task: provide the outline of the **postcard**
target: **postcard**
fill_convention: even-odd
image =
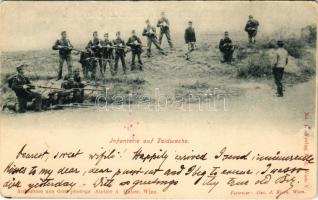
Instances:
[[[2,197],[13,198],[137,198],[159,199],[163,198],[188,199],[308,199],[316,197],[317,185],[317,85],[316,80],[317,2],[231,1],[110,1],[106,2],[76,1],[7,1],[0,3],[0,73],[1,77],[0,148],[0,192]]]

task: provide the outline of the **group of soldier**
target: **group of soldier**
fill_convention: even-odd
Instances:
[[[126,42],[121,38],[121,34],[118,30],[115,40],[110,41],[108,32],[104,34],[104,40],[99,40],[97,31],[93,32],[93,37],[88,43],[84,51],[74,48],[67,36],[66,31],[61,32],[61,38],[56,41],[52,48],[54,50],[58,50],[59,54],[59,67],[57,79],[59,80],[63,78],[62,74],[64,61],[67,63],[68,73],[64,78],[60,88],[50,93],[48,99],[42,99],[41,94],[33,91],[34,87],[29,80],[24,74],[24,69],[25,65],[17,66],[17,74],[12,77],[9,81],[10,88],[15,92],[18,100],[17,112],[25,112],[27,109],[27,102],[32,101],[31,109],[38,111],[50,106],[71,103],[82,103],[84,98],[84,90],[85,84],[81,78],[79,69],[73,70],[71,51],[77,51],[81,53],[79,62],[81,63],[83,75],[85,79],[96,79],[97,68],[99,67],[101,77],[104,78],[105,76],[107,65],[109,66],[111,75],[114,76],[118,73],[118,64],[120,59],[123,69],[123,73],[126,74],[126,66],[125,57],[128,46],[132,53],[131,70],[136,70],[135,60],[138,59],[138,69],[143,71],[143,63],[141,57],[143,51],[141,39],[136,35],[136,31],[132,29],[130,38]],[[153,43],[162,55],[166,55],[166,53],[161,47],[162,37],[166,36],[170,48],[173,49],[173,45],[170,33],[170,25],[169,20],[165,17],[165,13],[161,12],[161,17],[158,21],[157,26],[160,30],[159,39],[157,37],[155,27],[151,25],[149,20],[146,20],[146,26],[141,35],[147,37],[147,56],[151,58],[151,47]],[[234,50],[233,44],[228,32],[226,31],[223,38],[219,41],[219,49],[222,54],[222,62],[230,63],[232,59],[232,55]],[[196,49],[196,36],[192,21],[189,21],[184,35],[185,41],[188,47],[188,51],[185,55],[186,60],[190,59],[190,53]],[[259,23],[250,15],[247,23],[245,29],[248,35],[249,43],[255,43]],[[277,86],[278,96],[282,96],[282,86],[281,81],[283,72],[284,64],[282,60],[276,60],[279,66],[274,69],[274,76]],[[287,57],[286,50],[282,49],[283,43],[277,44],[280,48],[277,54],[286,59],[285,66],[287,63]]]

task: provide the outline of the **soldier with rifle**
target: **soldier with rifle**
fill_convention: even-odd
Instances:
[[[93,33],[93,39],[89,41],[86,47],[86,50],[96,59],[93,59],[92,64],[92,79],[96,79],[96,75],[97,63],[99,64],[100,70],[102,72],[102,66],[101,51],[101,42],[99,38],[98,37],[98,32],[96,31],[94,32]],[[100,74],[102,75],[104,74]]]
[[[232,41],[229,37],[229,35],[227,31],[224,33],[224,37],[220,40],[219,45],[219,49],[222,54],[222,58],[221,62],[223,63],[225,62],[230,64],[232,60],[232,56],[234,51],[234,47],[232,43]]]
[[[64,79],[64,80],[61,85],[61,89],[65,89],[59,93],[59,104],[76,103],[82,103],[84,98],[84,92],[83,87],[84,89],[84,84],[82,84],[81,79],[79,75],[79,70],[76,76],[74,72],[74,76],[66,76]]]
[[[113,51],[113,47],[112,49],[113,44],[109,39],[109,34],[107,33],[104,34],[104,39],[101,43],[102,47],[102,51],[103,67],[101,71],[101,73],[105,74],[107,63],[108,63],[111,73],[114,69],[113,68],[113,62],[112,62],[114,58]]]
[[[195,31],[192,25],[192,21],[189,21],[188,23],[188,27],[185,31],[185,42],[188,46],[188,52],[184,55],[186,56],[186,60],[189,60],[190,58],[190,54],[193,50],[194,51],[196,44],[196,38]]]
[[[142,70],[143,70],[143,64],[141,60],[141,53],[143,52],[142,47],[142,43],[139,37],[136,35],[135,30],[132,30],[132,36],[128,39],[127,44],[131,49],[132,53],[132,60],[131,67],[131,71],[135,70],[135,58],[137,55],[139,65],[139,69]]]
[[[160,52],[161,54],[166,55],[163,50],[160,46],[160,45],[157,39],[156,32],[156,28],[151,25],[149,19],[147,19],[146,22],[146,26],[143,31],[142,35],[147,37],[147,48],[148,46],[147,52],[147,56],[150,57],[151,55],[151,48],[152,42]]]
[[[249,19],[246,24],[245,29],[245,30],[248,34],[249,43],[255,43],[256,41],[256,37],[258,29],[259,23],[257,20],[253,19],[253,16],[251,15],[249,15]]]
[[[122,65],[123,69],[123,73],[126,74],[125,54],[125,41],[122,39],[121,38],[119,30],[116,34],[116,38],[117,39],[113,40],[113,46],[115,50],[115,62],[114,71],[112,73],[113,76],[117,74],[118,70],[118,63],[120,58]]]
[[[170,33],[170,27],[169,29],[170,25],[169,21],[165,16],[165,12],[162,12],[161,14],[161,18],[159,19],[157,23],[157,27],[161,28],[160,29],[159,40],[160,46],[162,43],[162,39],[164,34],[166,37],[168,42],[171,49],[173,48],[173,46]]]
[[[59,80],[62,78],[62,74],[64,61],[66,61],[68,69],[68,73],[69,75],[72,74],[72,58],[71,53],[73,46],[70,42],[69,38],[68,40],[66,31],[62,31],[61,34],[61,39],[58,39],[55,43],[52,48],[54,50],[58,50],[59,52],[59,68],[57,80]]]
[[[32,102],[33,104],[31,107],[32,110],[37,111],[41,111],[42,103],[42,98],[41,94],[31,91],[31,90],[36,88],[31,84],[29,78],[24,75],[24,67],[26,67],[26,65],[21,65],[16,68],[17,72],[17,74],[9,79],[8,82],[9,86],[16,94],[18,102],[18,112],[23,113],[28,109],[27,104],[28,102]]]
[[[83,51],[82,53],[81,51],[79,62],[81,64],[82,68],[83,75],[84,79],[89,79],[89,72],[93,73],[92,72],[92,61],[91,57],[93,57],[93,55],[88,51]]]

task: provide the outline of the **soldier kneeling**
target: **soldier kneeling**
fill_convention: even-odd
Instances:
[[[16,94],[18,101],[18,112],[22,113],[26,112],[26,110],[30,108],[32,110],[37,111],[41,111],[42,103],[42,98],[41,94],[31,91],[31,90],[35,88],[31,83],[29,79],[24,74],[24,69],[25,65],[21,65],[16,68],[17,70],[17,74],[11,78],[9,80],[9,86]],[[28,102],[32,102],[32,106],[28,108],[27,105]]]
[[[226,62],[227,63],[231,63],[234,50],[233,43],[232,45],[232,41],[229,37],[229,35],[227,31],[224,34],[224,38],[221,39],[219,45],[219,49],[222,54],[222,58],[223,57],[221,61],[222,63]]]

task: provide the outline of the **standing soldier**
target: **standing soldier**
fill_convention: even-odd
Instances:
[[[142,65],[143,65],[141,59],[141,53],[143,52],[142,47],[142,43],[139,37],[137,36],[136,35],[135,30],[132,30],[132,35],[128,40],[126,45],[131,47],[132,55],[131,71],[134,70],[135,70],[135,58],[137,54],[137,56],[139,65],[139,69],[142,70],[143,70]]]
[[[55,43],[52,48],[54,50],[59,50],[59,68],[57,80],[59,80],[62,78],[62,74],[64,61],[66,61],[68,68],[68,74],[71,75],[72,73],[72,59],[71,52],[73,47],[68,38],[67,40],[67,35],[66,31],[62,31],[61,34],[61,39],[58,39]]]
[[[112,61],[114,57],[113,54],[113,47],[112,49],[113,44],[112,43],[109,39],[109,35],[110,34],[106,33],[104,35],[104,40],[102,42],[102,51],[103,67],[102,72],[103,70],[103,74],[105,74],[107,63],[108,63],[110,67],[110,70],[112,73],[113,69],[113,65]]]
[[[17,70],[17,74],[10,80],[9,81],[9,86],[16,94],[18,101],[18,112],[22,113],[26,112],[27,108],[27,102],[33,101],[33,107],[34,111],[41,111],[42,103],[42,98],[41,94],[32,91],[30,90],[35,88],[35,87],[31,85],[31,83],[29,79],[24,75],[24,69],[25,65],[21,65],[16,68]]]
[[[190,52],[191,52],[195,49],[196,41],[196,37],[194,28],[192,26],[192,21],[189,21],[188,23],[188,27],[185,31],[185,43],[188,44],[188,51],[185,55],[187,60],[191,59],[189,57]]]
[[[158,42],[156,34],[156,30],[155,27],[151,26],[150,23],[149,19],[146,20],[146,25],[147,25],[144,29],[142,35],[147,37],[147,48],[148,46],[147,52],[147,56],[150,57],[151,55],[151,46],[153,42],[154,44],[160,52],[160,53],[165,55],[164,51],[163,50],[160,46],[159,42]]]
[[[97,31],[93,32],[93,39],[91,39],[88,43],[86,47],[86,50],[89,51],[93,58],[94,58],[92,64],[92,76],[91,74],[92,79],[96,79],[96,75],[97,63],[99,64],[100,70],[102,74],[100,75],[103,75],[102,71],[102,67],[101,50],[101,41],[99,40]]]
[[[277,43],[278,47],[275,52],[276,56],[276,61],[273,69],[273,73],[276,85],[277,85],[277,96],[279,97],[283,97],[283,91],[282,78],[284,73],[284,69],[285,67],[288,63],[288,52],[283,48],[284,44],[282,40],[278,40]]]
[[[224,33],[224,37],[220,40],[219,45],[219,49],[222,54],[222,58],[221,62],[225,62],[230,64],[232,60],[232,56],[234,51],[234,47],[233,46],[232,41],[229,37],[229,35],[227,31]]]
[[[113,70],[112,75],[116,75],[118,71],[118,62],[120,58],[122,65],[123,69],[123,73],[126,74],[125,54],[125,44],[124,40],[122,40],[120,36],[120,32],[118,31],[116,34],[116,38],[113,42],[115,50],[115,61],[114,72]]]
[[[252,18],[254,17],[251,15],[249,15],[249,19],[246,24],[245,29],[246,32],[248,33],[249,43],[255,43],[256,41],[256,37],[259,24],[260,23],[256,20]]]
[[[157,27],[161,28],[160,29],[159,40],[159,42],[161,46],[162,42],[163,35],[166,35],[167,40],[171,49],[173,48],[173,46],[170,33],[170,27],[169,29],[170,25],[169,21],[165,16],[165,12],[162,12],[161,14],[161,18],[159,19],[157,23]]]

